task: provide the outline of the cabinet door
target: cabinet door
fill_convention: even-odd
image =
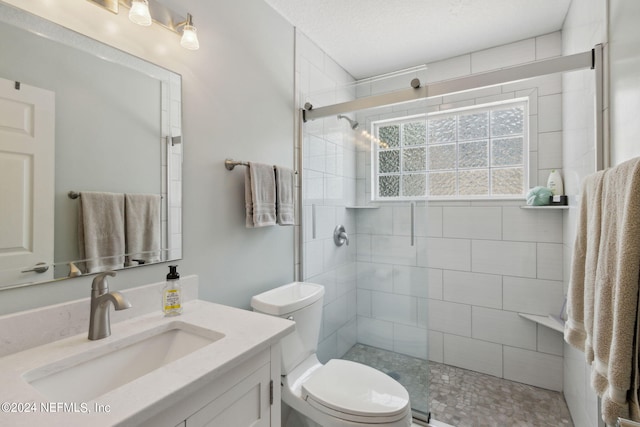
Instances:
[[[266,427],[270,425],[270,364],[265,364],[219,397],[191,416],[186,421],[186,427],[199,427],[203,426],[212,427]]]

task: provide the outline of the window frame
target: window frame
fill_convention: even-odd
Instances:
[[[446,110],[430,112],[371,121],[371,200],[375,202],[416,201],[451,201],[474,200],[523,200],[529,187],[530,175],[530,132],[529,97],[521,97],[511,99],[468,106]],[[460,143],[479,141],[483,139],[473,139],[466,141],[459,141],[457,135],[457,116],[471,112],[471,114],[489,112],[489,135],[486,139],[488,146],[488,164],[486,168],[476,168],[475,170],[486,169],[489,174],[489,192],[491,188],[491,169],[500,167],[491,166],[491,141],[496,139],[509,138],[509,135],[491,138],[491,111],[510,107],[523,107],[523,151],[522,155],[523,183],[522,193],[515,195],[501,195],[497,194],[477,195],[429,195],[429,162],[428,147],[438,144],[429,144],[428,137],[428,119],[436,118],[456,117],[456,137],[454,142],[458,153]],[[398,124],[401,132],[403,123],[418,121],[415,119],[422,119],[426,122],[425,144],[408,146],[408,148],[425,147],[425,167],[424,171],[426,183],[426,195],[416,196],[408,196],[380,197],[378,176],[396,175],[400,177],[400,194],[402,194],[402,176],[409,173],[403,172],[402,159],[399,173],[379,173],[379,153],[385,150],[379,150],[378,127]],[[455,169],[447,171],[455,171],[457,180],[459,171],[475,169],[466,168],[458,169],[457,155]],[[401,159],[404,146],[400,135],[399,153]]]

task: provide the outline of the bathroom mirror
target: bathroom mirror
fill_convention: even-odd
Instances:
[[[51,144],[55,144],[55,154],[15,163],[16,155],[0,148],[0,169],[8,170],[14,164],[26,164],[24,171],[35,170],[45,160],[51,161],[52,176],[38,182],[37,174],[22,173],[1,175],[0,195],[6,207],[0,209],[0,289],[64,279],[74,275],[71,263],[84,265],[78,242],[78,204],[83,191],[152,195],[159,203],[154,239],[159,243],[157,256],[152,257],[152,263],[180,259],[182,255],[181,198],[182,134],[181,123],[181,76],[177,74],[28,13],[0,3],[0,51],[0,85],[7,94],[0,106],[0,131],[7,129],[12,118],[11,93],[27,93],[31,88],[52,94],[54,107]],[[10,258],[11,253],[30,252],[42,234],[50,240],[43,246],[52,248],[40,258]],[[50,191],[43,197],[25,191],[26,196],[14,197],[23,188],[49,187]],[[40,119],[23,119],[16,114],[15,122],[38,132]],[[150,264],[144,260],[124,263],[120,269]],[[20,209],[9,208],[6,200],[19,200]],[[31,109],[38,111],[37,107],[15,108],[20,113]],[[50,268],[43,272],[34,266],[39,263]],[[45,211],[54,213],[43,219]],[[28,231],[14,231],[30,227]]]

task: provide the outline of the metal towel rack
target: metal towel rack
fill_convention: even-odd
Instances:
[[[81,197],[81,193],[72,190],[67,193],[69,199],[77,199]],[[161,199],[164,199],[164,197],[165,196],[161,195]]]
[[[237,166],[249,166],[249,163],[247,162],[240,161],[236,161],[232,159],[225,159],[225,166],[227,170],[232,170]]]
[[[228,158],[227,160],[226,158],[224,163],[227,170],[232,170],[237,166],[249,166],[249,162],[239,161],[234,160]],[[297,175],[298,174],[298,170],[293,172]],[[275,170],[276,166],[274,166]]]

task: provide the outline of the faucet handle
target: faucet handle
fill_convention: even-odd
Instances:
[[[100,273],[93,279],[92,284],[92,291],[97,291],[104,292],[108,291],[108,285],[106,276],[110,276],[112,277],[116,276],[116,271],[106,271],[101,273]]]

